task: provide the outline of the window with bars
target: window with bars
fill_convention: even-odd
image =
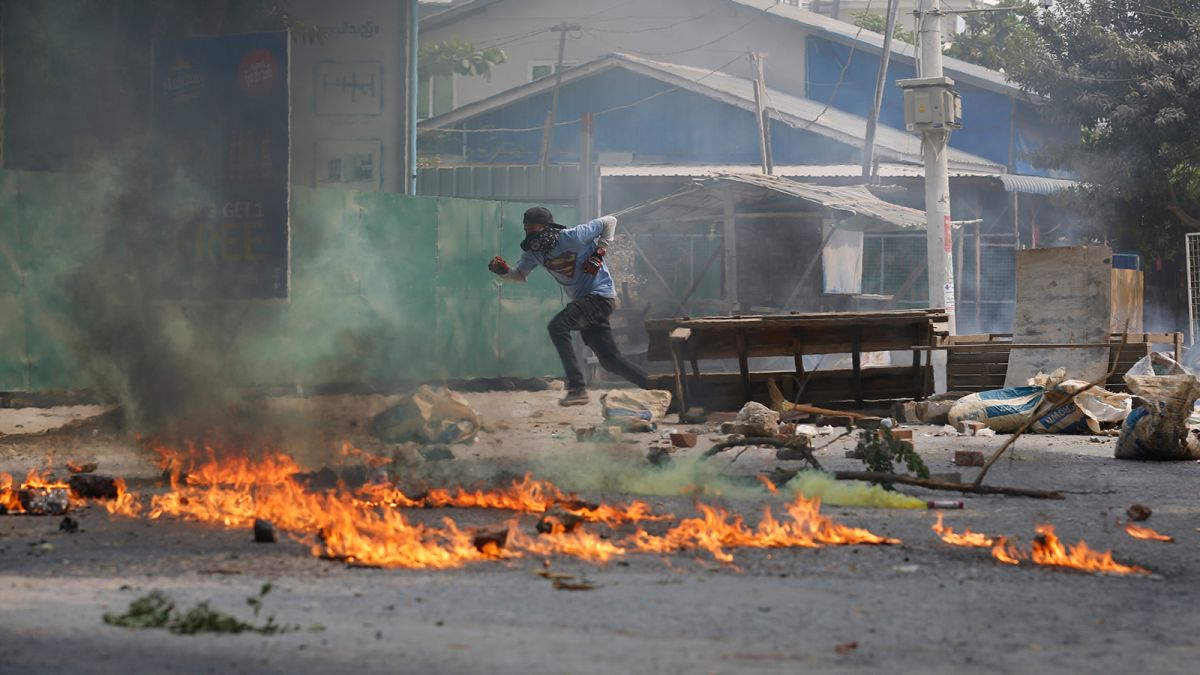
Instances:
[[[452,74],[432,76],[421,81],[418,88],[417,111],[417,119],[426,119],[447,113],[454,109],[454,83]]]
[[[1200,279],[1200,233],[1188,233],[1185,240],[1189,322],[1189,344],[1195,344],[1197,333],[1200,328]]]

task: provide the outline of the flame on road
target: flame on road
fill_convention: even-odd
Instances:
[[[1171,543],[1175,541],[1172,536],[1162,534],[1150,528],[1137,525],[1133,523],[1127,523],[1124,527],[1125,531],[1131,536],[1136,539],[1151,540]]]
[[[370,566],[448,569],[475,561],[531,555],[541,557],[565,555],[602,564],[632,552],[663,553],[703,549],[722,562],[732,562],[731,548],[819,547],[827,545],[894,544],[900,541],[836,523],[820,513],[820,501],[799,496],[785,507],[787,520],[778,520],[768,507],[755,527],[749,526],[742,516],[708,504],[696,503],[701,516],[682,520],[656,535],[639,528],[632,535],[600,535],[581,526],[568,528],[548,510],[561,511],[583,520],[616,528],[625,523],[674,520],[674,516],[654,514],[646,503],[637,500],[627,505],[590,504],[528,474],[502,490],[437,489],[413,498],[391,485],[368,485],[354,492],[342,485],[322,491],[311,490],[295,477],[303,469],[283,452],[269,452],[254,460],[244,456],[220,457],[212,449],[182,453],[159,449],[171,488],[166,493],[151,496],[147,503],[123,489],[108,511],[125,515],[143,514],[152,519],[171,517],[246,529],[258,518],[269,520],[296,540],[307,544],[314,555]],[[400,508],[443,507],[500,509],[543,515],[548,531],[540,535],[527,534],[515,519],[508,522],[504,545],[477,542],[474,531],[463,528],[451,518],[443,518],[439,527],[409,521]]]
[[[943,525],[943,513],[937,513],[937,522],[932,525],[932,530],[937,533],[943,542],[956,546],[985,548],[995,546],[996,539],[980,533],[974,533],[968,528],[960,534],[955,532],[950,528]]]
[[[993,557],[1003,563],[1016,565],[1026,561],[1038,565],[1056,567],[1095,573],[1123,575],[1147,575],[1149,571],[1141,567],[1125,565],[1115,562],[1110,551],[1100,552],[1092,549],[1082,540],[1071,546],[1064,546],[1055,533],[1054,526],[1046,524],[1036,526],[1037,534],[1029,552],[1007,542],[1004,538],[999,538],[992,550]]]

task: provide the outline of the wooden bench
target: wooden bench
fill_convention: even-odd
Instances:
[[[923,309],[853,313],[781,314],[727,317],[658,319],[646,321],[649,361],[672,362],[675,373],[651,376],[651,386],[674,390],[683,407],[700,406],[712,409],[737,409],[748,400],[769,401],[766,382],[774,378],[786,396],[807,402],[828,403],[852,401],[861,408],[866,400],[889,401],[905,398],[922,398],[932,393],[932,374],[926,354],[936,343],[939,327],[946,319],[945,311]],[[862,368],[862,352],[911,351],[912,365],[896,367]],[[803,360],[804,355],[850,354],[851,369],[806,371]],[[783,371],[751,372],[748,359],[758,357],[792,357],[794,369]],[[738,373],[701,373],[701,361],[738,359]]]

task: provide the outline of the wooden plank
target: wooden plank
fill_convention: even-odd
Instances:
[[[863,404],[863,385],[861,359],[862,349],[862,326],[855,328],[853,333],[851,347],[852,369],[854,374],[855,388],[855,400],[860,409]]]
[[[689,402],[694,406],[702,406],[709,410],[737,410],[746,402],[743,398],[743,384],[738,373],[703,374],[689,391]],[[803,403],[822,404],[853,402],[855,389],[853,373],[849,370],[827,371],[809,371],[809,381],[799,399]],[[912,375],[909,367],[890,367],[886,368],[864,368],[863,373],[864,387],[869,396],[864,405],[872,401],[891,401],[911,398]],[[790,371],[751,373],[752,399],[765,404],[770,404],[766,381],[774,378],[789,399],[795,398],[794,374]],[[650,387],[670,389],[673,374],[657,374],[650,377]]]
[[[1013,343],[1071,344],[1108,342],[1110,334],[1111,315],[1111,250],[1106,246],[1082,246],[1045,249],[1030,249],[1017,252],[1017,293]],[[1019,386],[1039,372],[1051,372],[1060,367],[1065,368],[1069,378],[1091,381],[1101,377],[1108,371],[1109,348],[1105,346],[1079,349],[1024,349],[1016,351],[1010,359],[1006,383]]]
[[[1140,270],[1124,269],[1111,269],[1112,292],[1111,299],[1111,319],[1110,330],[1114,332],[1126,331],[1135,332],[1143,330],[1144,275]]]
[[[723,210],[723,228],[722,232],[724,259],[723,264],[724,279],[723,292],[723,299],[736,309],[740,304],[738,285],[738,277],[736,224],[734,211],[735,207],[732,191],[727,187],[721,191]]]
[[[927,346],[911,344],[916,326],[929,326],[928,322],[914,322],[909,324],[869,325],[860,327],[863,332],[861,347],[863,352],[905,350]],[[799,346],[802,355],[836,354],[848,353],[855,334],[855,324],[804,329],[804,339]],[[749,357],[781,356],[796,356],[795,328],[772,327],[755,330],[744,330]],[[728,330],[712,331],[693,327],[693,348],[697,357],[703,359],[735,358],[738,354],[737,331]],[[666,361],[670,359],[667,345],[667,332],[659,330],[648,330],[648,359],[655,361]]]

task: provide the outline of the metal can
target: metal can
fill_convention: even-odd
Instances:
[[[926,501],[927,507],[931,509],[964,509],[964,502],[960,500],[941,500],[935,499]]]

